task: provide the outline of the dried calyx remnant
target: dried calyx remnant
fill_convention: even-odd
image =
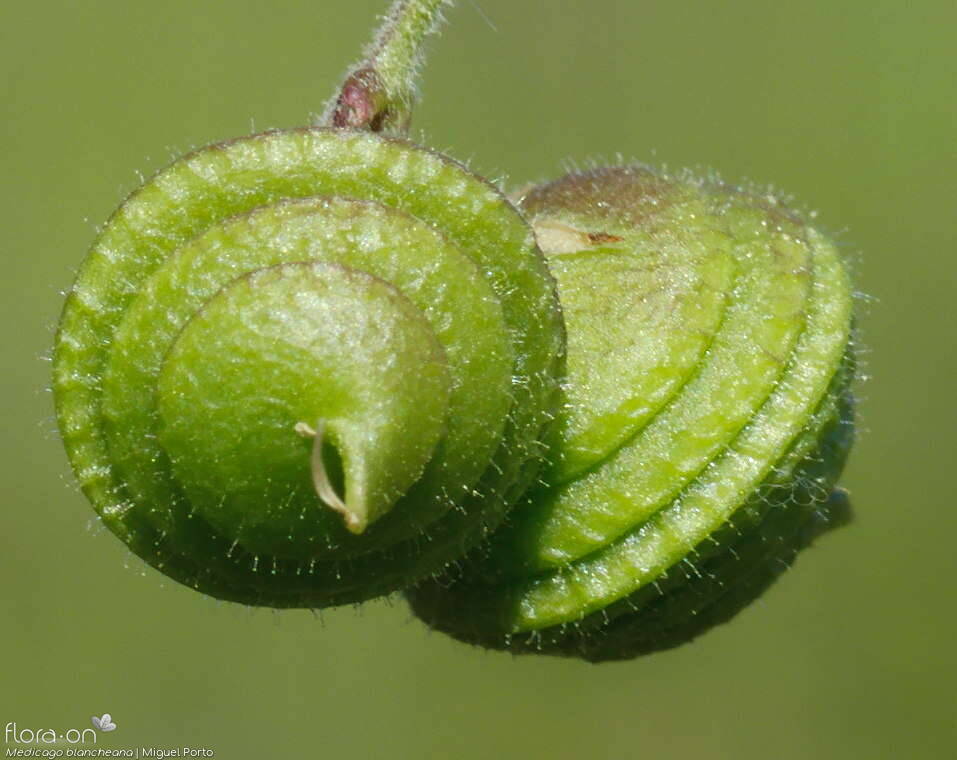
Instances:
[[[817,534],[848,519],[847,499],[833,489],[852,439],[851,290],[835,245],[773,198],[686,176],[670,177],[643,167],[612,167],[573,174],[525,193],[519,204],[537,232],[557,281],[568,333],[568,367],[564,402],[547,472],[511,514],[508,523],[454,578],[426,582],[409,594],[414,610],[430,625],[466,641],[517,652],[542,652],[600,660],[619,659],[679,644],[733,614],[766,587]]]
[[[409,129],[416,92],[416,80],[423,61],[423,42],[439,28],[442,7],[451,4],[451,0],[398,0],[392,7],[375,37],[364,53],[363,60],[350,71],[337,94],[327,106],[321,123],[339,128],[354,128],[392,135],[406,135]]]

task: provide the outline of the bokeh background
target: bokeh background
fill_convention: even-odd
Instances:
[[[190,147],[268,127],[299,125],[320,108],[347,64],[355,58],[385,0],[168,0],[162,3],[57,0],[0,7],[0,214],[2,221],[2,424],[0,428],[0,726],[84,728],[93,713],[110,712],[120,728],[98,746],[209,747],[218,757],[471,758],[945,758],[957,752],[954,459],[957,449],[955,321],[957,174],[957,6],[949,0],[829,0],[666,3],[660,0],[464,0],[449,13],[451,26],[433,43],[415,126],[430,143],[513,185],[555,176],[568,164],[615,157],[718,170],[728,180],[750,180],[787,189],[839,239],[856,275],[867,381],[860,385],[860,438],[844,479],[856,508],[856,523],[824,538],[751,609],[689,646],[627,663],[601,665],[482,652],[427,632],[398,600],[323,613],[255,611],[204,598],[148,569],[96,523],[71,477],[53,425],[47,357],[62,296],[98,225],[139,181]]]

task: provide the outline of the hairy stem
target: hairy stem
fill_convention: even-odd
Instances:
[[[424,56],[422,43],[439,27],[442,6],[451,4],[452,0],[396,0],[367,50],[362,61],[353,68],[328,106],[321,120],[322,124],[335,127],[348,127],[399,135],[407,134],[416,95],[415,81]]]

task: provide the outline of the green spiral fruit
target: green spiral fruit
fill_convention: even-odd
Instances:
[[[687,176],[672,177],[635,165],[576,173],[526,192],[519,205],[533,225],[557,281],[568,332],[568,376],[550,466],[491,542],[453,581],[426,581],[409,594],[415,612],[431,625],[465,641],[516,651],[577,656],[596,661],[623,658],[679,644],[732,615],[765,587],[817,534],[847,518],[847,504],[834,486],[851,442],[851,288],[835,245],[775,199]]]
[[[121,205],[96,240],[66,301],[54,348],[54,388],[60,430],[80,485],[106,525],[143,559],[176,580],[214,596],[249,604],[316,607],[355,602],[393,591],[434,572],[485,537],[534,478],[543,453],[541,438],[555,407],[565,339],[553,282],[529,226],[499,191],[455,162],[405,141],[354,131],[316,128],[266,133],[200,149],[160,172]]]

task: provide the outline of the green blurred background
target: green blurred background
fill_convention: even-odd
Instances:
[[[481,652],[427,632],[398,601],[323,613],[256,611],[202,597],[147,568],[98,525],[74,486],[52,422],[47,356],[62,295],[100,223],[139,180],[190,147],[268,127],[298,125],[318,110],[362,44],[386,0],[192,0],[59,2],[4,3],[0,15],[0,122],[4,348],[0,542],[0,726],[84,728],[93,713],[111,712],[119,728],[98,746],[206,746],[220,757],[457,757],[941,758],[957,756],[957,676],[953,487],[955,475],[955,212],[957,208],[957,6],[951,0],[674,3],[649,0],[465,0],[449,13],[451,24],[432,48],[415,126],[430,143],[513,185],[557,175],[568,163],[623,157],[718,170],[726,179],[770,182],[796,195],[841,242],[857,279],[867,381],[860,385],[860,437],[844,480],[856,506],[857,523],[824,538],[752,608],[689,646],[628,663],[600,665]]]

